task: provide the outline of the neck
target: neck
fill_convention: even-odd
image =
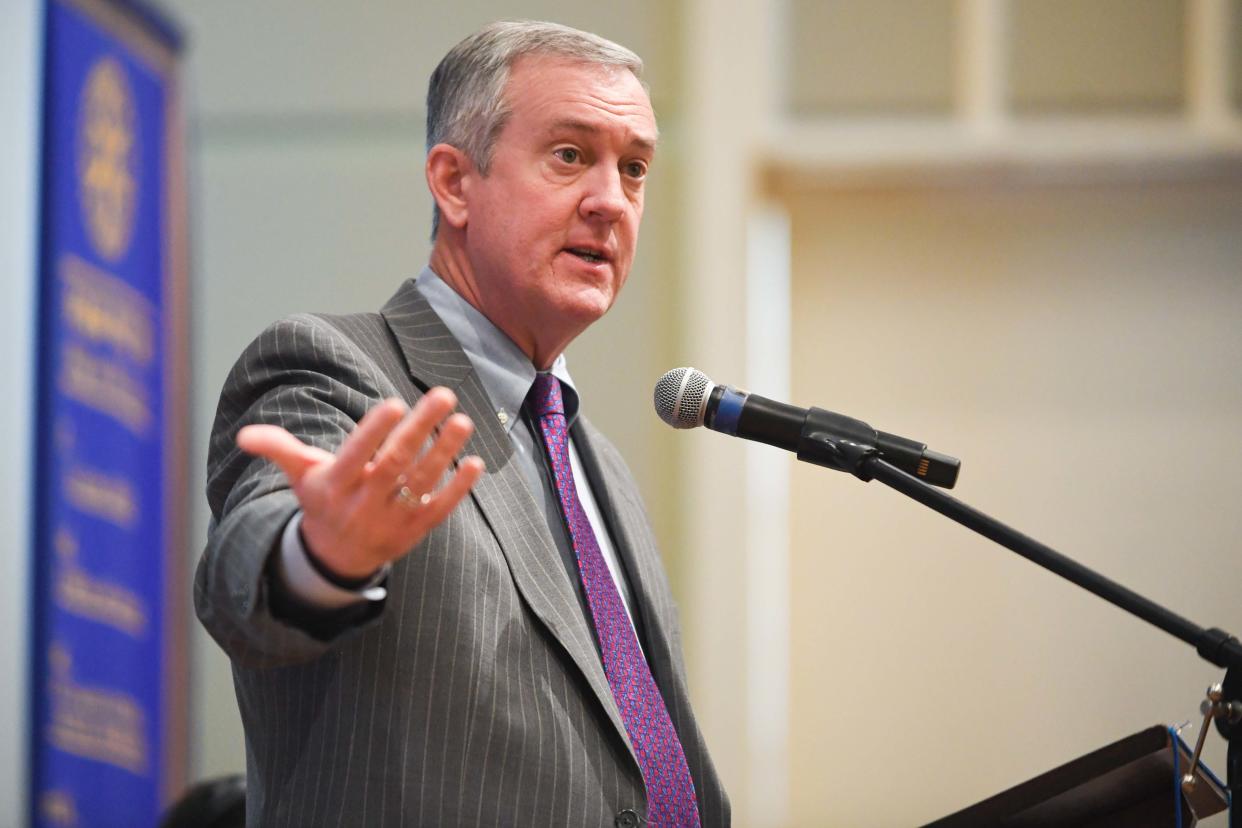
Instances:
[[[453,241],[454,228],[441,226],[431,252],[429,265],[439,278],[456,291],[460,296],[488,319],[522,350],[537,370],[547,371],[577,333],[566,335],[551,330],[535,331],[528,325],[524,326],[505,313],[506,305],[492,307],[475,279],[473,269],[462,244]],[[506,306],[511,310],[512,302]]]

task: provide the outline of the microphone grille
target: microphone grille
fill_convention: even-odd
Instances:
[[[697,427],[703,424],[707,398],[713,387],[711,380],[702,372],[693,368],[683,367],[668,371],[657,382],[654,391],[654,406],[659,417],[666,423],[674,428],[685,429]]]

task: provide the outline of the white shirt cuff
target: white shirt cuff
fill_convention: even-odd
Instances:
[[[385,564],[372,579],[357,590],[344,589],[329,581],[317,572],[311,563],[299,532],[303,513],[298,511],[286,526],[281,539],[281,549],[276,561],[275,574],[282,584],[294,597],[307,604],[325,610],[338,609],[363,602],[385,600],[387,593],[386,588],[380,585],[388,575],[391,568],[391,564]]]

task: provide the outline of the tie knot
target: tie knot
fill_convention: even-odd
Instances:
[[[553,414],[565,415],[560,381],[550,373],[538,373],[529,396],[531,411],[536,417],[542,417]]]

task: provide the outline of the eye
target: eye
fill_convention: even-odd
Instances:
[[[626,175],[632,178],[640,180],[646,177],[647,171],[647,163],[640,161],[630,161],[625,164],[623,168]]]
[[[553,151],[554,156],[563,162],[569,164],[577,164],[581,159],[581,152],[577,149],[573,147],[561,147]]]

